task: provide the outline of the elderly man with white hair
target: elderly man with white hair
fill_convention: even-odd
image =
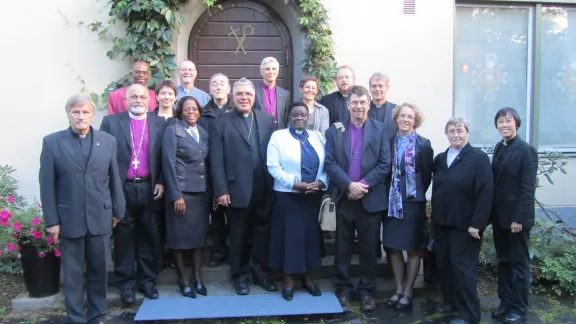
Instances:
[[[260,110],[264,111],[274,117],[276,129],[283,129],[288,127],[288,117],[286,114],[287,110],[291,103],[290,92],[281,87],[277,86],[277,80],[279,73],[279,62],[273,57],[267,57],[262,60],[260,67],[260,73],[262,77],[262,85],[256,88],[256,104],[254,108]]]
[[[177,101],[186,96],[190,96],[197,99],[201,106],[205,106],[211,99],[209,95],[205,92],[193,86],[197,76],[197,72],[196,65],[192,61],[188,60],[184,60],[178,64],[178,73],[180,84],[177,89]]]

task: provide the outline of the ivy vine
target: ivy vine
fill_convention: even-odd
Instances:
[[[112,36],[113,47],[106,55],[111,59],[119,57],[145,61],[149,63],[152,75],[148,85],[172,77],[176,69],[175,54],[172,48],[175,33],[185,21],[180,11],[189,0],[108,0],[110,18],[106,25],[98,21],[86,25],[93,31],[98,32],[100,38],[111,37],[110,28],[120,21],[124,22],[127,26],[125,35],[120,37]],[[300,10],[299,27],[306,33],[308,43],[306,51],[307,56],[303,63],[303,67],[311,75],[317,77],[320,81],[321,92],[326,93],[332,89],[336,68],[335,57],[331,37],[332,33],[328,25],[327,11],[319,0],[294,0]],[[130,74],[126,74],[118,80],[112,82],[107,86],[102,95],[102,102],[106,102],[109,93],[120,87],[129,85]],[[202,0],[205,5],[209,7],[217,6],[217,0]]]

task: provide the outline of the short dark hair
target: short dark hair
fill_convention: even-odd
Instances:
[[[175,117],[178,119],[182,119],[182,115],[183,107],[184,103],[191,100],[195,102],[198,108],[200,113],[202,113],[202,107],[199,102],[195,97],[191,96],[185,96],[178,101],[177,107],[175,113]]]
[[[494,124],[496,128],[497,126],[497,120],[502,117],[512,117],[514,120],[516,125],[516,129],[519,129],[521,125],[521,119],[518,113],[514,108],[508,107],[504,107],[497,112],[494,119]]]
[[[291,112],[294,109],[292,108],[301,107],[299,106],[306,108],[307,112],[309,112],[308,106],[303,102],[295,102],[291,105],[290,105],[287,112],[288,116],[290,116]]]
[[[306,77],[300,81],[299,87],[302,88],[307,82],[311,81],[315,82],[318,88],[320,87],[320,81],[316,77],[310,76],[308,76]]]
[[[371,97],[369,91],[364,87],[360,85],[354,85],[351,90],[349,95],[352,96],[350,95],[354,94],[358,96],[362,96],[365,95],[370,103],[371,99]]]
[[[178,92],[176,84],[172,81],[170,80],[166,80],[157,84],[155,89],[155,93],[158,97],[160,90],[166,87],[172,89],[174,92],[175,96],[177,96]]]

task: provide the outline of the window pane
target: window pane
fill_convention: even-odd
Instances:
[[[541,34],[542,40],[541,49],[542,57],[541,64],[539,134],[539,145],[541,149],[551,149],[576,148],[576,9],[572,9],[553,7],[544,7],[542,14],[542,30]]]
[[[456,18],[454,70],[454,94],[455,114],[466,117],[470,123],[470,142],[476,145],[494,145],[500,138],[494,126],[493,118],[499,109],[508,106],[517,109],[523,121],[521,135],[526,139],[530,103],[529,98],[530,91],[529,78],[531,74],[529,49],[532,41],[531,29],[531,8],[512,6],[457,6]]]

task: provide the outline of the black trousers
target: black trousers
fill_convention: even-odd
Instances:
[[[435,243],[436,266],[440,275],[440,282],[441,290],[445,304],[453,306],[457,308],[461,318],[471,323],[480,323],[481,315],[480,301],[477,291],[478,265],[479,255],[481,248],[481,240],[473,238],[467,231],[448,226],[442,226],[434,225],[433,232]]]
[[[229,251],[228,250],[226,227],[226,208],[222,206],[218,206],[216,210],[211,210],[211,234],[213,242],[211,249],[211,259],[225,259],[228,255]]]
[[[525,316],[528,310],[528,304],[531,274],[529,248],[530,250],[530,228],[524,228],[520,233],[512,233],[510,228],[501,228],[496,222],[493,226],[494,244],[497,256],[499,261],[498,266],[498,295],[502,306],[515,312],[520,315]]]
[[[107,272],[106,259],[106,254],[110,246],[110,234],[100,235],[95,236],[89,234],[80,238],[60,238],[61,257],[63,276],[63,289],[67,314],[67,323],[97,323],[103,319],[106,313]],[[87,313],[84,312],[84,295],[85,291],[87,298]]]
[[[153,185],[149,181],[139,183],[127,182],[123,186],[126,202],[126,216],[114,229],[114,272],[116,284],[120,289],[132,289],[136,283],[141,288],[155,284],[156,277],[159,270],[157,258],[161,245],[158,225],[152,198]]]
[[[332,283],[335,289],[337,296],[348,296],[354,288],[350,278],[349,271],[352,254],[351,247],[354,240],[355,229],[358,233],[358,238],[360,246],[359,258],[360,266],[360,277],[356,290],[362,295],[372,295],[376,289],[377,267],[377,248],[379,240],[380,226],[382,218],[382,212],[368,212],[364,207],[361,200],[349,200],[346,196],[337,204],[336,253],[334,264],[334,273],[332,277]]]

